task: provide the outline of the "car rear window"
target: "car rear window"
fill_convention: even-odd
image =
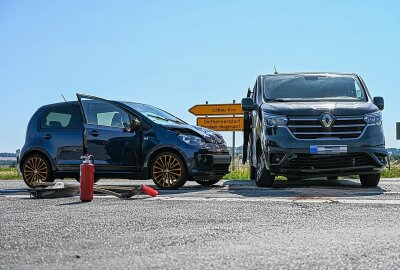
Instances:
[[[41,129],[79,129],[83,128],[81,111],[79,105],[63,105],[61,106],[57,106],[51,107],[47,110],[46,110],[42,116],[41,123]]]

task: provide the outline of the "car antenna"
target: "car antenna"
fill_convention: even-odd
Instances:
[[[62,93],[60,93],[65,102],[67,102],[67,101]]]
[[[274,73],[275,75],[278,74],[275,64],[274,67],[275,72]]]

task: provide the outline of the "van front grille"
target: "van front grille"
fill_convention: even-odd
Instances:
[[[288,170],[315,170],[345,168],[350,168],[364,166],[374,166],[374,162],[368,154],[360,153],[350,153],[343,155],[322,155],[300,154],[296,155],[296,157],[291,159],[284,165],[283,169]]]
[[[289,118],[288,127],[292,133],[296,138],[303,139],[333,138],[347,139],[352,138],[358,138],[362,133],[366,125],[363,116],[339,116],[333,117],[333,124],[329,128],[325,128],[322,124],[320,117],[302,117],[294,116]]]

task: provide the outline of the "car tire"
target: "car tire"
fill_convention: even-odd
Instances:
[[[186,182],[188,178],[187,170],[186,165],[180,156],[172,152],[162,152],[155,157],[151,165],[151,177],[156,186],[162,189],[177,189],[183,186]]]
[[[275,180],[275,176],[270,174],[270,172],[266,169],[266,165],[264,156],[261,152],[259,159],[258,157],[258,161],[256,175],[256,179],[255,179],[257,187],[271,187],[273,184]]]
[[[211,186],[219,182],[222,178],[218,178],[220,179],[206,180],[193,180],[197,183],[203,186]]]
[[[338,180],[338,176],[329,176],[328,175],[327,180],[331,181],[335,181]]]
[[[360,177],[360,179],[361,185],[364,187],[375,187],[379,184],[380,178],[380,173],[376,174],[367,174],[358,176]]]
[[[255,180],[256,178],[257,169],[255,167],[251,166],[250,167],[250,178],[251,180]]]
[[[43,155],[39,154],[34,154],[29,156],[24,160],[22,168],[22,173],[24,182],[31,188],[35,187],[34,183],[49,182],[54,182],[55,178],[54,178],[52,169],[50,163],[47,158]]]

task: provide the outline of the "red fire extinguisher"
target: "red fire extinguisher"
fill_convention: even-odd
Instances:
[[[82,160],[83,158],[83,162],[80,166],[80,200],[83,202],[90,202],[93,200],[94,186],[94,175],[95,167],[92,161],[94,157],[90,155],[86,155],[81,157]]]

